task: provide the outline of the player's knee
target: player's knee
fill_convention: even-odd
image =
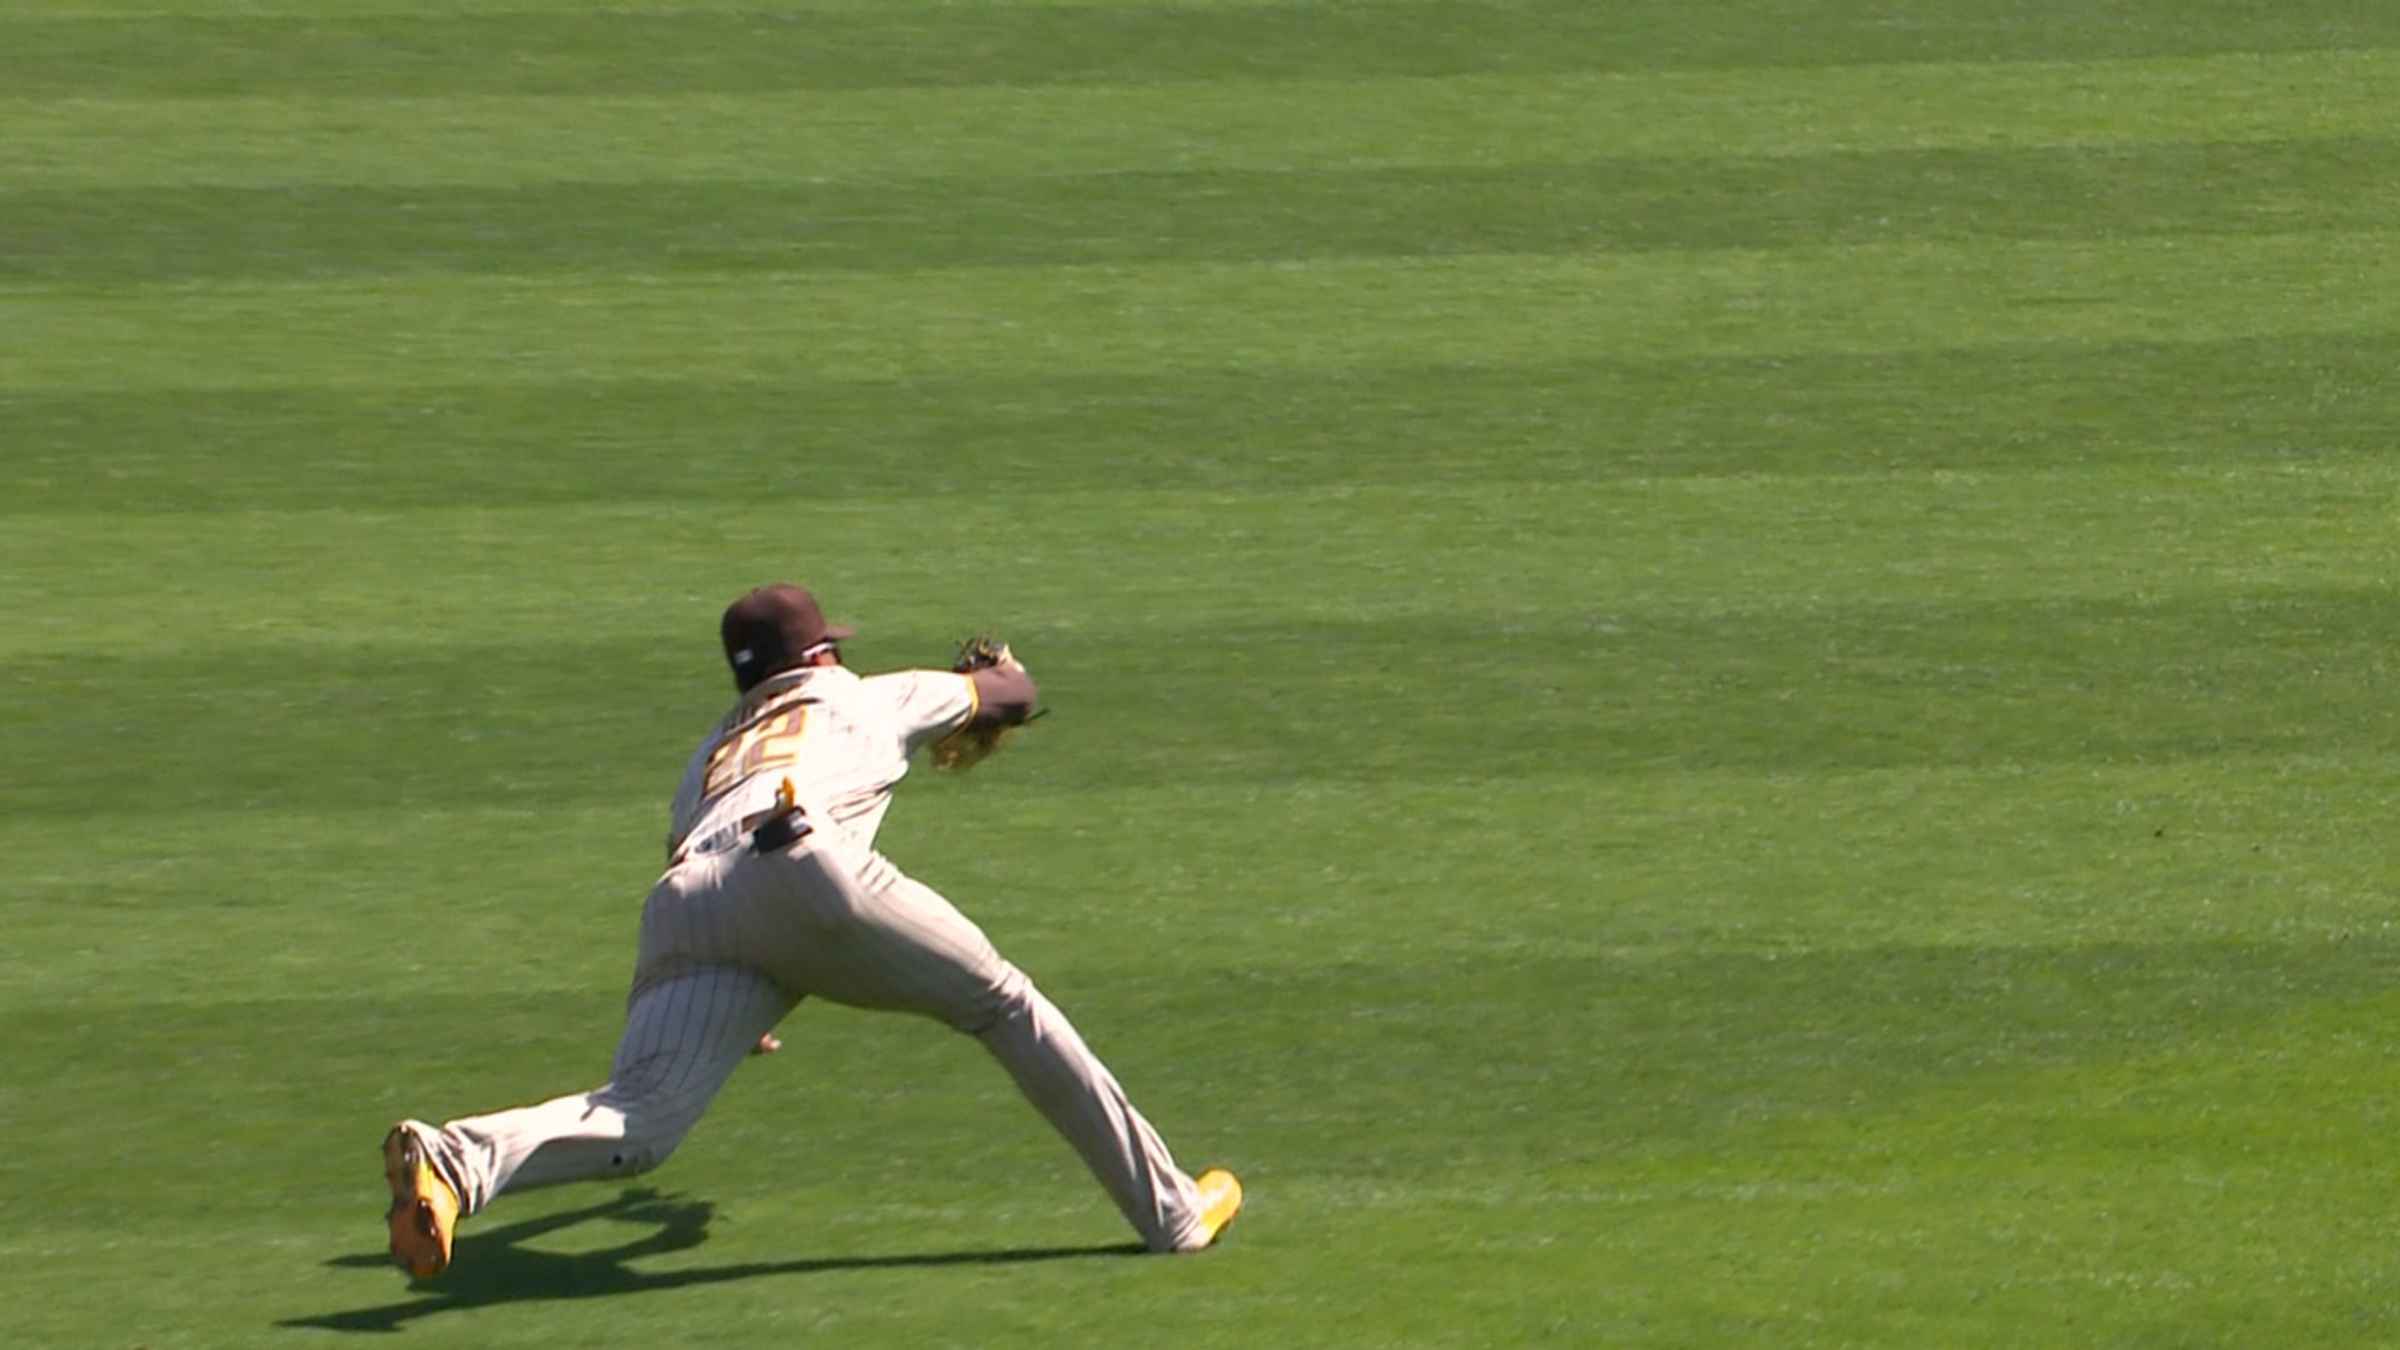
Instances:
[[[1022,972],[1010,964],[980,995],[963,1015],[951,1019],[955,1028],[969,1035],[984,1036],[1009,1022],[1022,1020],[1031,1014],[1033,986]]]
[[[647,1084],[617,1083],[597,1094],[593,1104],[618,1111],[623,1121],[623,1135],[613,1144],[608,1171],[613,1175],[633,1177],[664,1164],[696,1122],[704,1103],[682,1094],[663,1094]]]
[[[610,1158],[610,1171],[613,1175],[629,1177],[649,1172],[664,1164],[677,1148],[688,1131],[688,1126],[671,1129],[629,1127],[626,1136],[618,1142]]]
[[[611,1153],[608,1170],[611,1176],[630,1177],[645,1173],[655,1168],[661,1159],[627,1141]]]

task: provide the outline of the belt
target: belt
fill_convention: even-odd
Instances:
[[[814,827],[797,807],[777,807],[744,819],[736,828],[749,836],[751,852],[759,854],[781,851],[812,832]]]
[[[741,819],[679,849],[669,865],[676,866],[699,854],[720,852],[740,842],[747,842],[750,852],[761,855],[781,851],[814,831],[814,827],[799,808],[779,804]]]

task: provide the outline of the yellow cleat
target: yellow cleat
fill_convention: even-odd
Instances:
[[[419,1280],[441,1274],[450,1263],[460,1202],[450,1183],[433,1167],[417,1134],[404,1123],[393,1127],[383,1141],[384,1166],[393,1201],[386,1217],[390,1233],[390,1251],[395,1263]]]
[[[1201,1203],[1202,1247],[1213,1245],[1234,1220],[1243,1205],[1243,1190],[1237,1177],[1230,1171],[1220,1168],[1211,1168],[1194,1179]]]

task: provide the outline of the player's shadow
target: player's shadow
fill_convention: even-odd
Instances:
[[[626,1264],[636,1258],[690,1249],[706,1241],[714,1204],[660,1196],[651,1190],[629,1190],[601,1204],[464,1235],[457,1240],[452,1268],[436,1280],[410,1282],[415,1297],[374,1307],[282,1320],[275,1325],[359,1332],[394,1332],[410,1321],[440,1312],[509,1303],[611,1296],[769,1276],[858,1269],[1003,1264],[1087,1257],[1138,1255],[1144,1250],[1137,1244],[818,1258],[776,1262],[758,1262],[648,1273]],[[606,1250],[570,1254],[540,1251],[520,1245],[532,1238],[594,1220],[656,1225],[648,1235]],[[390,1267],[386,1253],[340,1255],[325,1264],[341,1267]]]

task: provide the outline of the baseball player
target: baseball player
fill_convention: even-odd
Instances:
[[[1079,1155],[1151,1251],[1188,1253],[1211,1245],[1242,1206],[1240,1182],[1222,1168],[1189,1177],[1065,1016],[948,901],[874,851],[873,840],[913,751],[931,745],[939,762],[971,765],[1035,710],[1036,684],[1005,647],[987,646],[957,671],[911,670],[863,677],[842,666],[839,645],[853,630],[828,624],[811,593],[794,585],[753,589],[724,611],[720,636],[740,697],[692,756],[673,803],[667,867],[645,902],[627,1018],[608,1082],[590,1091],[436,1126],[404,1119],[383,1140],[391,1255],[412,1277],[433,1277],[451,1263],[455,1225],[510,1189],[637,1174],[663,1164],[747,1054],[776,1048],[771,1030],[804,998],[928,1015],[978,1039]]]

